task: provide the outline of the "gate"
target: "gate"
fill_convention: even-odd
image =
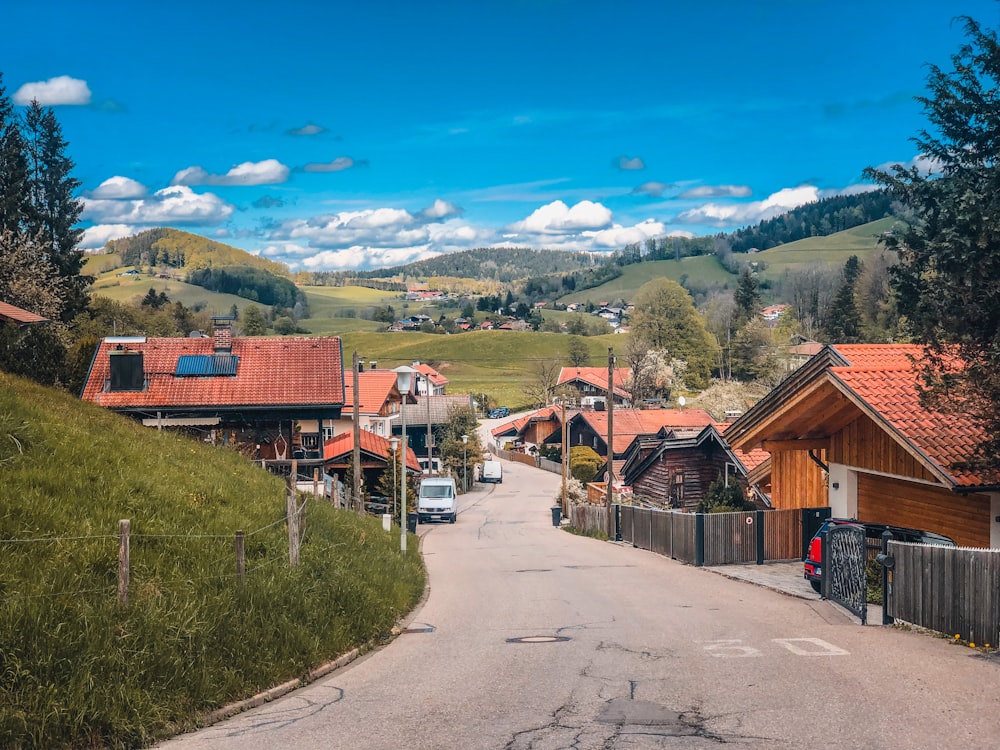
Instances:
[[[867,612],[866,572],[867,552],[867,543],[864,529],[857,526],[840,525],[829,528],[824,537],[823,566],[822,570],[824,595],[829,599],[841,605],[860,618],[862,626],[866,624]]]

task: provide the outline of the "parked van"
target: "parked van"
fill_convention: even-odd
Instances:
[[[480,479],[481,482],[488,483],[502,483],[502,464],[498,461],[488,460],[483,463]]]
[[[423,523],[435,520],[455,523],[457,518],[457,487],[454,479],[450,477],[426,477],[421,482],[418,494],[417,504],[418,522]]]

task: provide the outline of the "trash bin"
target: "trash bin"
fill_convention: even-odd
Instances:
[[[561,522],[562,513],[562,509],[560,505],[556,505],[551,507],[552,519],[552,523],[554,527],[559,527]]]
[[[407,515],[407,531],[411,533],[417,533],[418,514],[414,512],[409,512]]]

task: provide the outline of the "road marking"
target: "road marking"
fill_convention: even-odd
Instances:
[[[741,645],[740,639],[725,639],[708,642],[703,648],[711,656],[719,658],[739,658],[758,657],[762,655],[760,651],[752,647]]]
[[[849,655],[849,652],[825,641],[818,638],[788,638],[784,639],[772,639],[772,642],[776,643],[787,649],[792,653],[801,656],[834,656]],[[806,644],[814,648],[803,647],[802,644]]]

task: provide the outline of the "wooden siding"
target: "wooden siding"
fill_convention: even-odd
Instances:
[[[829,505],[826,473],[811,460],[806,451],[775,451],[771,456],[772,506],[777,509],[824,507]],[[819,451],[814,454],[826,464],[826,451]]]
[[[717,449],[705,450],[697,448],[672,450],[662,454],[662,460],[655,460],[642,475],[633,480],[633,495],[661,508],[674,507],[689,510],[696,510],[699,504],[705,497],[712,482],[725,475],[725,455]],[[677,504],[672,492],[675,475],[683,473],[683,502]],[[738,481],[735,477],[730,477],[730,481]]]
[[[869,474],[858,473],[858,517],[863,520],[925,530],[950,536],[959,546],[990,547],[990,499],[983,495],[958,495],[947,490]]]
[[[937,481],[936,477],[928,471],[894,439],[866,415],[861,415],[845,428],[831,437],[829,455],[831,462],[867,470],[916,478],[928,481]]]

